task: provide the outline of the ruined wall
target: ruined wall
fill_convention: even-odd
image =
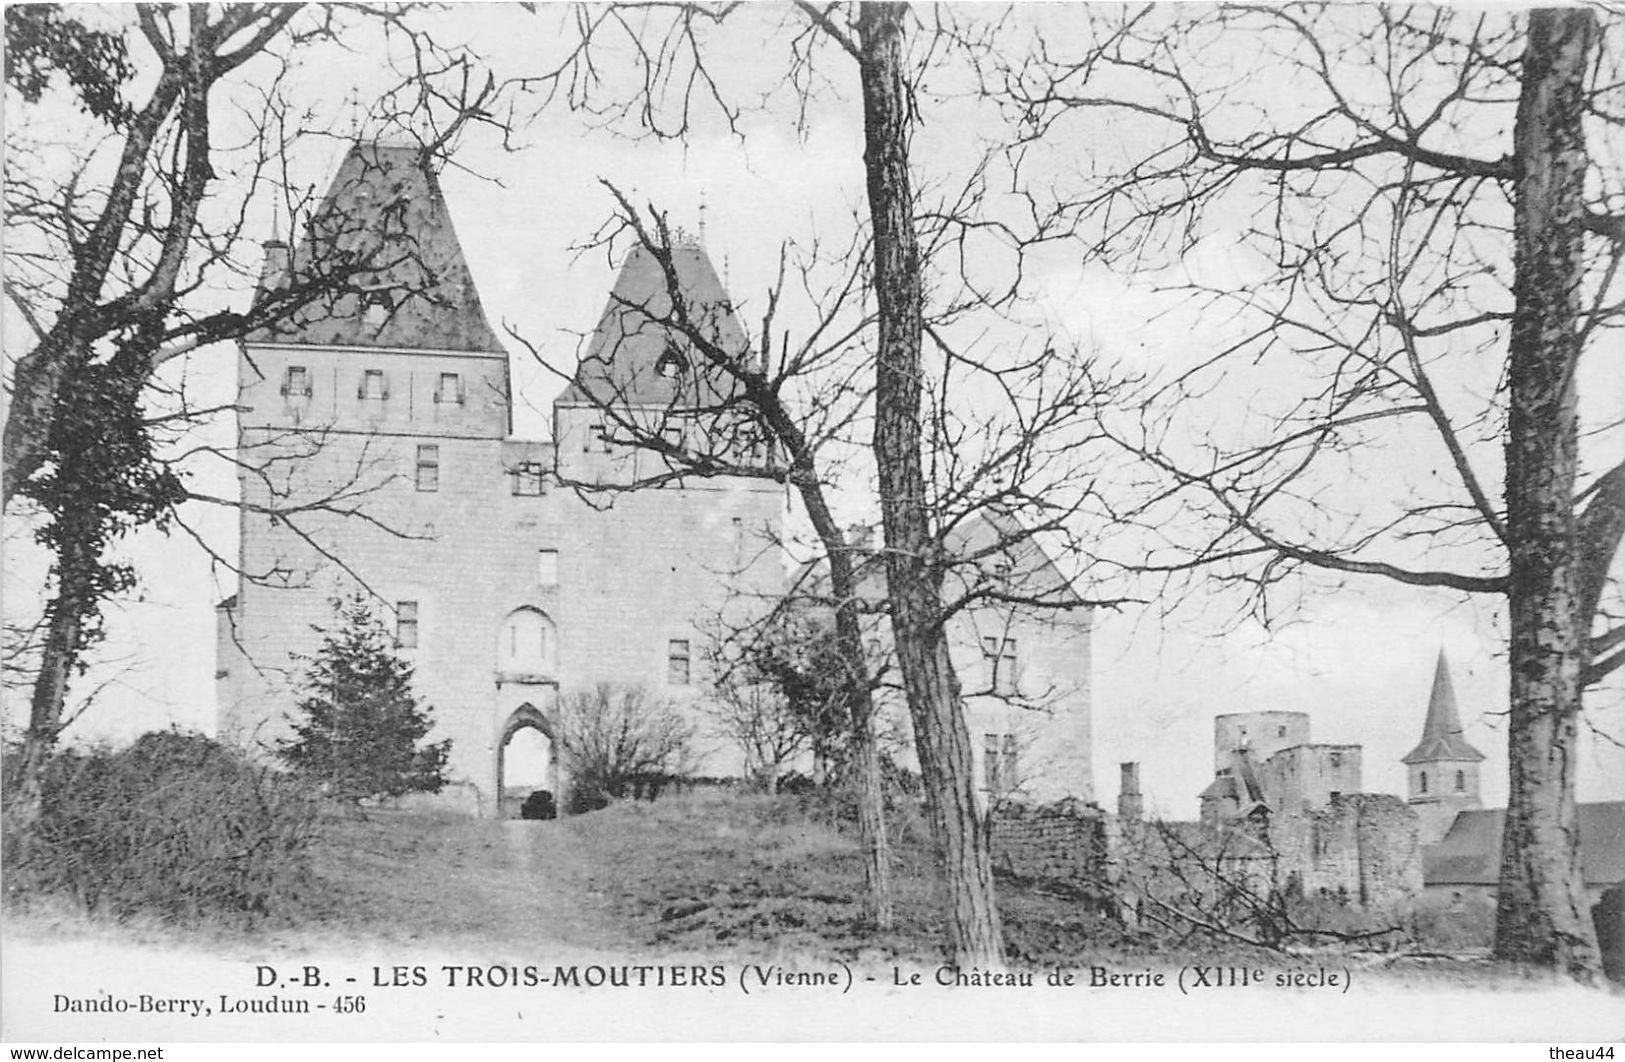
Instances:
[[[1366,906],[1388,906],[1419,894],[1423,885],[1417,818],[1400,798],[1381,794],[1347,794],[1336,799],[1326,808],[1297,814],[1276,816],[1270,824],[1267,841],[1278,857],[1282,879],[1293,874],[1305,895],[1331,894]]]
[[[1097,886],[1104,881],[1107,850],[1106,817],[1101,808],[1072,799],[1067,799],[1044,805],[1029,805],[1016,802],[1000,802],[991,813],[992,856],[995,868],[1024,877],[1063,882],[1081,887]]]

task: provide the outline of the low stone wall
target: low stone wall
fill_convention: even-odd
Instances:
[[[992,856],[995,868],[1026,878],[1060,882],[1078,887],[1095,887],[1104,883],[1107,846],[1104,812],[1098,807],[1070,798],[1046,805],[1030,805],[1007,801],[996,805],[990,815]]]

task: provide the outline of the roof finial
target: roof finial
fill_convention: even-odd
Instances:
[[[706,215],[707,207],[705,190],[702,189],[700,194],[698,230],[699,243],[703,246],[706,238]]]

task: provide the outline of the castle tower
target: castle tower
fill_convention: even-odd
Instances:
[[[436,178],[416,148],[359,143],[346,156],[321,206],[284,241],[270,240],[255,307],[264,310],[277,299],[296,309],[245,338],[239,365],[240,589],[218,607],[217,688],[221,737],[252,747],[273,749],[284,734],[307,660],[331,619],[330,599],[364,589],[414,668],[415,690],[434,711],[436,740],[449,737],[456,804],[486,815],[498,814],[545,758],[546,784],[564,807],[570,782],[555,759],[567,696],[608,684],[641,688],[657,700],[691,704],[706,687],[704,637],[732,609],[758,606],[781,590],[782,494],[769,479],[720,475],[673,476],[659,447],[630,444],[618,416],[679,432],[726,430],[730,392],[709,382],[693,344],[674,325],[666,276],[646,250],[629,255],[576,378],[556,404],[554,442],[512,439],[508,356],[489,325]],[[674,251],[681,299],[709,344],[748,357],[748,341],[703,250],[687,243]],[[559,481],[660,488],[586,497]],[[523,730],[533,752],[506,766],[510,740]],[[750,445],[736,425],[720,446]]]
[[[691,455],[712,456],[731,462],[750,460],[751,439],[742,438],[741,425],[750,422],[740,407],[740,386],[715,360],[717,355],[746,364],[753,358],[748,337],[706,252],[695,240],[679,239],[670,249],[671,278],[654,252],[640,243],[632,248],[623,262],[605,308],[571,382],[554,404],[554,436],[559,446],[559,475],[567,481],[606,485],[641,483],[670,475],[679,466],[652,447],[635,445],[638,436],[663,438]],[[704,350],[684,331],[687,326],[707,345]],[[674,278],[679,298],[673,303],[670,280]],[[769,455],[763,447],[757,456],[764,461]]]
[[[489,694],[497,640],[492,591],[531,572],[538,543],[493,528],[492,506],[506,496],[510,393],[508,356],[488,322],[437,177],[417,146],[362,142],[350,147],[320,204],[288,237],[268,240],[255,309],[286,299],[295,308],[243,338],[238,375],[238,474],[241,497],[240,590],[217,608],[219,728],[222,738],[265,751],[282,739],[308,657],[319,641],[312,628],[331,626],[333,597],[365,590],[416,670],[418,691],[434,709],[439,735],[454,738],[452,772],[486,791],[492,730]],[[517,540],[482,557],[478,573],[460,564],[507,536]]]
[[[1441,650],[1438,658],[1421,741],[1402,760],[1408,767],[1408,802],[1420,817],[1419,840],[1424,845],[1435,844],[1445,835],[1459,811],[1480,808],[1480,763],[1486,757],[1464,739],[1445,653]]]

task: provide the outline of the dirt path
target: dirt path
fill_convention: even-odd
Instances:
[[[334,832],[318,854],[318,868],[335,898],[322,920],[329,931],[390,942],[441,946],[456,945],[529,952],[561,946],[591,950],[624,950],[638,945],[614,919],[606,898],[593,887],[593,871],[581,839],[566,822],[448,819],[411,815],[381,815],[364,824],[349,824]]]

